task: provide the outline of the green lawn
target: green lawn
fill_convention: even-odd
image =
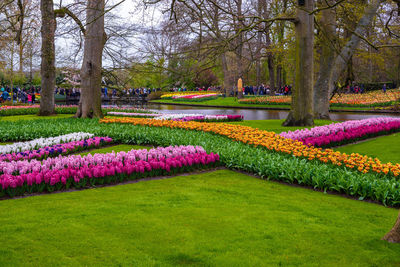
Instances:
[[[195,106],[198,105],[220,106],[237,107],[252,107],[256,108],[257,107],[261,107],[275,109],[290,109],[290,105],[286,104],[244,104],[238,102],[237,98],[233,97],[228,97],[224,98],[220,97],[216,99],[206,100],[201,102],[185,101],[176,101],[169,99],[152,100],[151,103],[155,103],[178,104],[187,104]],[[350,107],[331,107],[332,110],[347,110],[351,111],[358,110],[370,110],[370,108]]]
[[[273,131],[277,133],[285,132],[290,130],[292,131],[298,129],[309,128],[311,127],[283,127],[282,124],[285,120],[244,120],[246,121],[232,122],[228,122],[231,124],[235,124],[253,127],[253,128],[257,128],[261,130]],[[315,120],[315,126],[320,126],[333,123],[333,121],[323,120]]]
[[[69,118],[73,116],[73,114],[58,114],[54,116],[45,116],[29,115],[25,115],[7,116],[0,116],[0,122],[3,121],[10,121],[27,120],[46,119],[54,119],[65,118]]]
[[[292,266],[398,266],[400,262],[400,246],[379,240],[395,221],[398,211],[378,205],[325,194],[306,189],[261,180],[226,170],[221,170],[209,173],[143,182],[119,186],[1,201],[0,218],[1,266],[167,266],[186,265],[209,266],[268,266],[273,265]]]
[[[370,156],[379,158],[383,162],[400,163],[400,133],[396,133],[388,136],[382,136],[375,139],[364,141],[357,144],[352,144],[341,147],[334,149],[349,154],[354,153],[358,153]]]
[[[152,148],[148,146],[143,146],[124,144],[120,144],[122,145],[116,145],[103,148],[95,149],[88,151],[89,152],[78,153],[78,155],[82,155],[83,156],[89,154],[102,153],[102,154],[109,153],[113,151],[116,152],[125,151],[129,151],[133,149],[148,149]]]

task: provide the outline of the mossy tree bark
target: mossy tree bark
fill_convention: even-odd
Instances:
[[[55,70],[55,47],[54,40],[55,36],[56,22],[54,14],[53,4],[53,0],[41,0],[40,6],[41,10],[42,25],[41,30],[42,41],[41,52],[41,95],[39,115],[44,116],[55,114],[54,100],[55,78],[56,75]]]
[[[296,65],[295,70],[295,85],[292,94],[292,101],[291,110],[287,118],[283,124],[283,126],[311,126],[314,124],[313,117],[313,99],[314,65],[313,61],[314,39],[314,15],[309,13],[314,10],[314,0],[306,0],[304,6],[297,9],[297,20],[295,23],[296,41],[295,58]]]
[[[81,71],[81,96],[77,112],[75,117],[86,118],[102,118],[103,114],[101,108],[101,82],[102,78],[101,74],[102,64],[102,57],[104,45],[106,41],[106,35],[104,29],[104,14],[105,0],[90,0],[87,2],[86,21],[87,25],[85,33],[84,50],[84,56]]]
[[[400,213],[395,224],[391,230],[391,231],[386,234],[383,239],[384,240],[385,240],[392,243],[400,243]]]

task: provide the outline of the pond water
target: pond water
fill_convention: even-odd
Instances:
[[[242,109],[228,108],[218,108],[196,107],[173,105],[168,105],[152,103],[144,106],[159,113],[182,113],[186,114],[191,113],[198,113],[210,115],[225,114],[239,115],[243,115],[245,120],[258,120],[281,119],[285,119],[289,113],[287,111],[271,110]],[[390,116],[395,116],[400,117],[399,113],[395,114],[381,113],[361,113],[341,112],[336,113],[331,113],[331,119],[335,121],[357,120],[375,117]]]

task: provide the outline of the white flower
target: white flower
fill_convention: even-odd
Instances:
[[[0,146],[0,154],[6,154],[13,153],[41,148],[57,144],[70,142],[74,141],[78,141],[90,138],[94,136],[94,135],[90,133],[76,132],[78,133],[73,133],[60,136],[53,137],[47,138],[40,138],[25,142],[19,142],[7,145]]]

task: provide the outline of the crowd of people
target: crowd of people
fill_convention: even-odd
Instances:
[[[245,86],[243,89],[243,94],[246,95],[269,95],[273,94],[274,95],[291,95],[292,91],[292,87],[289,85],[285,85],[281,87],[276,90],[271,89],[270,85],[265,85],[263,84],[259,86],[248,85],[250,86]]]
[[[36,94],[40,93],[40,88],[32,86],[30,87],[13,87],[13,89],[12,90],[10,86],[5,86],[0,88],[1,92],[0,99],[1,102],[8,101],[14,101],[22,103],[28,103],[30,104],[35,103],[36,99]]]

